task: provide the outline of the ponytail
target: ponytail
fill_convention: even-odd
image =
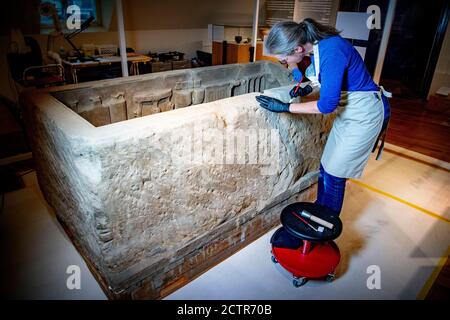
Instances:
[[[339,35],[340,33],[338,30],[331,26],[321,24],[310,18],[306,18],[301,22],[299,24],[300,28],[306,31],[302,34],[305,38],[300,40],[300,44],[304,45],[306,42],[313,43],[329,37]]]
[[[339,31],[333,27],[321,24],[310,18],[306,18],[302,22],[298,23],[290,21],[279,22],[273,26],[265,42],[265,47],[270,54],[292,54],[297,46],[309,43],[313,44],[321,40],[332,36],[339,35]]]

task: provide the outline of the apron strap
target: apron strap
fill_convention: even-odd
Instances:
[[[381,131],[377,138],[372,150],[372,153],[374,153],[377,147],[380,140],[381,138],[381,143],[376,156],[376,160],[380,160],[381,158],[382,153],[384,149],[385,141],[386,136],[390,120],[390,116],[389,118],[385,119],[383,123]]]
[[[381,160],[381,155],[384,149],[385,139],[386,134],[384,134],[382,140],[381,144],[378,151],[376,158],[377,162],[380,158]]]
[[[380,88],[381,93],[388,98],[392,98],[392,93],[387,91],[388,90],[385,90],[383,86],[379,86]]]
[[[380,133],[378,137],[372,150],[372,154],[376,149],[381,138],[381,143],[376,156],[376,160],[382,159],[381,158],[381,156],[384,149],[385,141],[386,136],[390,119],[390,115],[388,118],[384,120],[382,128]],[[392,93],[385,90],[383,86],[379,86],[381,94],[388,98],[392,98]]]
[[[377,161],[381,159],[381,156],[384,149],[386,133],[387,133],[387,126],[380,134],[377,139],[372,150],[372,154],[376,149],[381,138],[381,143],[380,145],[375,159],[377,160]]]
[[[315,75],[312,77],[308,77],[311,81],[312,88],[313,87],[318,87],[320,88],[319,76],[320,68],[320,60],[318,43],[317,41],[314,45],[313,43],[313,53],[314,67],[314,71]]]

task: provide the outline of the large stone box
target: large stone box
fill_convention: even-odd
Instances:
[[[332,120],[324,115],[304,115],[276,114],[260,108],[254,97],[264,90],[293,84],[289,78],[287,70],[271,62],[250,63],[173,71],[39,90],[26,91],[20,98],[36,165],[38,179],[43,194],[110,298],[161,298],[192,279],[277,225],[281,209],[290,202],[301,200],[313,200],[320,158]]]

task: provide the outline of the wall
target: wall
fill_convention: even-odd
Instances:
[[[235,36],[239,35],[242,36],[243,41],[247,38],[251,38],[253,30],[252,27],[226,27],[224,30],[224,40],[231,41],[235,41]]]
[[[151,30],[174,29],[188,29],[207,28],[208,23],[227,25],[243,25],[252,26],[254,0],[192,0],[188,1],[174,0],[156,1],[134,0],[123,1],[124,9],[125,30]],[[117,30],[115,11],[113,9],[113,15],[109,29],[113,31]],[[260,1],[260,21],[264,21],[264,1]]]
[[[140,53],[172,51],[176,50],[185,53],[187,58],[193,58],[196,54],[196,50],[202,50],[204,44],[208,39],[207,27],[209,23],[239,26],[251,26],[253,17],[253,0],[231,0],[227,1],[213,0],[197,0],[185,1],[177,0],[155,1],[133,0],[123,0],[124,20],[126,32],[127,47],[131,47]],[[90,28],[71,40],[78,46],[84,43],[105,44],[118,44],[117,23],[114,0],[101,0],[103,28]],[[0,38],[0,94],[14,100],[15,96],[10,85],[7,71],[8,67],[5,55],[9,46],[9,36],[11,21],[8,26],[3,23]],[[36,0],[29,2],[22,0],[17,0],[21,8],[27,12],[36,11]],[[31,33],[33,37],[37,39],[44,53],[46,50],[47,36]],[[71,47],[60,37],[55,42],[56,51],[61,46],[67,49]],[[264,14],[265,0],[260,2],[260,25],[264,20]],[[30,24],[16,23],[16,27],[26,30],[33,30],[37,27],[29,27]]]
[[[446,31],[444,41],[443,41],[440,53],[430,88],[428,96],[433,95],[439,88],[444,86],[446,87],[450,87],[450,23],[449,23]]]

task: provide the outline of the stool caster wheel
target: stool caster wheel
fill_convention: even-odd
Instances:
[[[307,278],[303,277],[297,278],[299,277],[294,277],[293,279],[293,283],[294,287],[298,288],[299,287],[303,286],[307,282]]]
[[[335,280],[336,276],[334,273],[330,273],[332,274],[328,274],[326,277],[326,281],[329,282],[333,282]]]
[[[272,262],[275,264],[279,263],[278,262],[276,258],[272,255],[271,258]]]

